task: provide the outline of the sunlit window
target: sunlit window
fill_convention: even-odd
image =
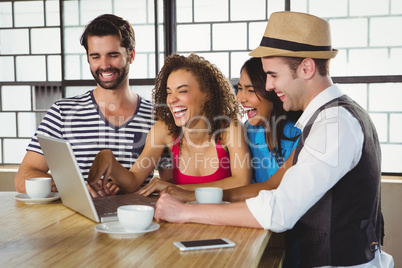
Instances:
[[[176,10],[168,10],[176,19],[175,28],[176,40],[164,36],[163,0],[157,0],[157,7],[154,0],[12,0],[0,2],[0,92],[0,121],[8,127],[0,127],[0,164],[17,164],[21,161],[28,143],[44,113],[55,99],[80,94],[94,88],[94,82],[90,72],[84,48],[80,45],[79,40],[85,25],[102,13],[112,13],[120,16],[132,23],[136,36],[136,57],[129,74],[131,89],[150,100],[153,81],[163,62],[166,42],[176,42],[176,52],[185,55],[196,53],[215,63],[235,85],[240,74],[240,67],[249,57],[248,52],[258,46],[271,13],[284,10],[286,1],[254,0],[176,0]],[[331,25],[333,47],[339,50],[337,57],[331,61],[331,74],[335,81],[340,81],[342,89],[367,110],[376,126],[381,144],[384,173],[402,173],[402,166],[398,160],[402,152],[402,107],[399,102],[402,98],[402,32],[394,30],[397,25],[402,25],[402,0],[343,0],[333,1],[311,0],[291,0],[290,10],[310,13],[325,18]],[[157,28],[158,40],[154,37]],[[42,104],[38,99],[46,99]]]

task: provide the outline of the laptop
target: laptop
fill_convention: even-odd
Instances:
[[[83,178],[80,169],[76,160],[69,142],[65,140],[41,135],[36,135],[40,144],[49,167],[54,181],[56,185],[63,204],[73,210],[83,215],[96,222],[101,222],[114,221],[118,220],[117,215],[117,207],[124,205],[146,205],[155,206],[156,200],[151,198],[136,194],[127,194],[92,198],[87,188],[86,183]]]

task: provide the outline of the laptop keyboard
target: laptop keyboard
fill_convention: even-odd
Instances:
[[[101,197],[95,198],[93,199],[94,205],[98,213],[98,214],[103,215],[112,214],[110,215],[117,214],[117,208],[122,205],[124,205],[125,204],[121,202],[121,200],[116,199],[115,196],[109,196],[105,197]]]
[[[134,204],[153,205],[155,204],[155,200],[148,200],[149,202],[143,201],[148,199],[146,197],[142,197],[141,199],[135,197],[131,195],[111,195],[113,196],[99,197],[93,198],[93,202],[96,209],[99,215],[117,215],[117,209],[119,206],[126,205]]]

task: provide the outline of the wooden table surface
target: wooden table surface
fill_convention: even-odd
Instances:
[[[15,199],[16,192],[0,192],[0,267],[141,267],[257,267],[263,252],[271,236],[271,232],[260,229],[192,224],[182,224],[160,223],[160,229],[136,238],[114,238],[95,230],[96,223],[62,205],[60,200],[47,204],[26,204]],[[236,243],[235,248],[201,250],[182,252],[172,244],[176,241],[217,238],[221,237],[229,239]]]

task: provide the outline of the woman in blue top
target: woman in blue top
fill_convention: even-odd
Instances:
[[[260,58],[251,58],[244,63],[241,69],[241,73],[237,89],[237,99],[241,104],[249,120],[245,123],[247,130],[248,143],[252,157],[252,162],[253,172],[252,183],[264,182],[270,179],[273,174],[277,171],[290,156],[296,147],[301,131],[294,126],[301,112],[291,113],[284,111],[282,102],[274,91],[265,91],[266,78],[267,76],[263,70],[262,63]],[[298,267],[299,257],[298,242],[292,229],[286,232],[286,251],[283,267]],[[281,176],[276,176],[270,187],[275,188],[279,185]]]
[[[237,89],[237,99],[241,104],[248,118],[246,123],[248,142],[252,156],[252,165],[254,173],[252,183],[267,181],[289,157],[295,148],[300,134],[300,129],[293,127],[300,113],[294,113],[285,112],[281,101],[274,92],[265,90],[266,77],[260,58],[251,58],[244,63],[241,69],[241,73]]]

